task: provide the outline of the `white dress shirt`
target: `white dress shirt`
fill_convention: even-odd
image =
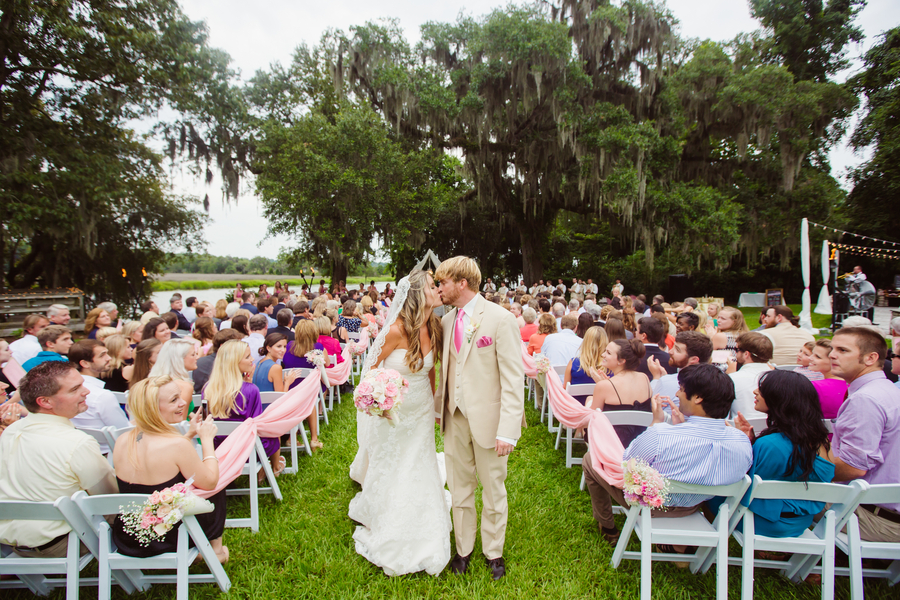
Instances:
[[[593,283],[589,283],[591,284],[586,284],[585,287],[586,293],[591,293],[595,295],[598,294],[598,288],[597,284]]]
[[[265,335],[256,332],[252,332],[249,336],[242,340],[250,346],[251,356],[255,367],[263,357],[258,353],[259,349],[263,347],[265,339]]]
[[[77,427],[100,429],[107,426],[112,426],[118,428],[128,427],[130,424],[125,413],[121,408],[117,399],[111,391],[105,389],[105,382],[97,378],[84,374],[84,386],[90,390],[90,394],[86,398],[87,410],[72,418],[71,422]],[[101,442],[100,451],[105,454],[109,452],[109,446]]]
[[[558,366],[567,365],[577,354],[581,346],[583,340],[575,334],[574,330],[564,329],[558,333],[547,335],[541,348],[541,353],[549,359],[551,366]]]
[[[192,307],[185,307],[181,312],[184,317],[191,323],[195,322],[197,318],[196,309]]]
[[[737,372],[729,374],[733,381],[735,388],[735,398],[730,412],[729,419],[734,419],[740,411],[745,418],[765,418],[766,414],[755,410],[753,393],[758,387],[759,376],[771,369],[767,363],[745,363]]]
[[[28,360],[36,356],[42,350],[39,342],[36,336],[26,333],[23,337],[12,342],[9,347],[12,353],[12,357],[17,361],[20,366],[24,364]]]

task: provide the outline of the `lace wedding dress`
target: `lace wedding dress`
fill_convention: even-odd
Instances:
[[[357,552],[391,576],[424,571],[432,575],[440,574],[450,560],[450,494],[444,488],[446,477],[442,454],[438,455],[435,449],[433,396],[428,374],[433,365],[432,352],[426,356],[423,368],[416,373],[410,372],[405,363],[406,349],[394,350],[384,361],[381,367],[396,370],[409,381],[410,385],[393,423],[383,418],[358,413],[358,436],[360,450],[350,470],[351,477],[362,485],[362,489],[350,503],[349,516],[360,524],[353,535]]]

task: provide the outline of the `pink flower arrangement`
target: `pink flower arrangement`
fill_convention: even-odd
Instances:
[[[210,502],[195,495],[188,489],[187,484],[179,483],[165,489],[153,492],[142,505],[131,505],[130,510],[120,507],[124,530],[136,538],[142,546],[148,546],[152,541],[160,540],[180,522],[185,515],[201,514],[213,511],[213,506]]]
[[[534,357],[534,362],[535,362],[538,373],[545,374],[549,372],[551,366],[549,358],[541,354],[536,354]]]
[[[623,494],[627,502],[633,506],[641,506],[656,509],[665,509],[669,497],[670,481],[647,463],[640,459],[631,459],[623,464],[624,470]]]
[[[359,342],[350,341],[348,345],[350,354],[357,357],[365,354],[367,346]]]
[[[390,420],[395,413],[394,409],[402,403],[402,396],[408,389],[410,383],[395,370],[377,368],[370,370],[357,386],[354,392],[354,403],[358,410],[372,416],[385,416]]]

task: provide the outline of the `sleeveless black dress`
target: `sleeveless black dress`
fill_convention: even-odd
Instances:
[[[103,379],[105,383],[105,389],[114,392],[127,392],[129,388],[127,379],[126,381],[122,374],[122,367],[114,369],[109,373],[108,377]]]
[[[612,404],[606,403],[603,408],[603,412],[620,411],[637,411],[652,412],[651,398],[632,404],[621,404],[621,398],[611,379],[610,381],[619,400],[619,404]],[[634,439],[646,430],[646,427],[630,425],[613,425],[614,428],[624,448],[627,448]]]
[[[148,557],[170,552],[175,552],[177,548],[177,533],[178,527],[173,528],[162,540],[155,540],[145,547],[140,544],[137,539],[124,530],[123,522],[117,517],[111,527],[112,538],[121,554],[137,557]],[[199,524],[210,540],[221,537],[224,531],[226,515],[226,490],[223,490],[208,499],[214,506],[214,510],[210,513],[196,515]],[[149,494],[186,481],[182,474],[178,473],[175,477],[166,482],[154,485],[145,485],[129,483],[117,478],[120,494]]]

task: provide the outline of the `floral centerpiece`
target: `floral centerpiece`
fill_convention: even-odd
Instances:
[[[391,419],[402,402],[402,397],[409,387],[409,382],[395,370],[378,368],[369,371],[354,390],[354,403],[358,410],[372,416],[382,416]]]
[[[664,509],[669,498],[670,481],[645,461],[638,459],[631,459],[623,463],[624,471],[624,478],[623,491],[625,499],[630,505],[648,507],[655,509]]]
[[[120,507],[124,530],[136,538],[141,545],[146,547],[153,541],[162,540],[185,516],[212,512],[214,508],[211,502],[195,495],[190,491],[189,486],[192,480],[187,482],[176,484],[168,488],[153,492],[143,504],[133,504],[127,509]]]

